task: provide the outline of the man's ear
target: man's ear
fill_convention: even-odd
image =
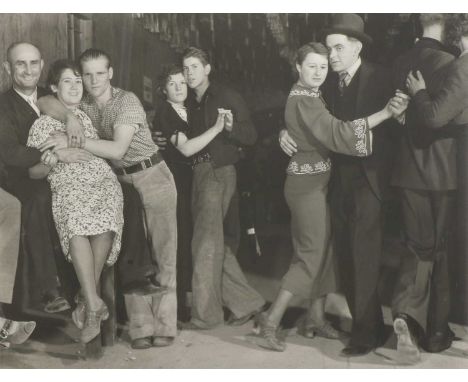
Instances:
[[[50,88],[53,93],[57,93],[57,89],[58,90],[56,85],[51,84],[50,87]]]
[[[361,51],[363,46],[361,41],[357,41],[356,44],[356,51],[358,57]]]
[[[205,70],[205,74],[208,76],[210,74],[211,70],[211,66],[212,65],[209,64],[205,65],[204,70]]]
[[[41,71],[42,71],[44,67],[44,62],[42,58],[40,62],[40,67]]]
[[[109,79],[112,79],[113,77],[113,68],[111,67],[109,67]]]
[[[3,62],[3,66],[5,70],[8,74],[10,77],[12,73],[11,69],[11,66],[9,62],[8,61],[4,61],[6,62]]]

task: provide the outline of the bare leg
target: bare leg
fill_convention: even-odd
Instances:
[[[94,275],[97,287],[99,285],[100,277],[105,263],[111,250],[113,240],[114,232],[109,231],[98,235],[90,236],[89,239],[93,255],[94,255]]]
[[[325,308],[326,296],[323,296],[318,298],[311,302],[307,314],[307,318],[308,322],[312,323],[317,326],[320,326],[326,323],[325,314]]]
[[[70,252],[72,260],[81,288],[81,292],[85,299],[86,303],[90,310],[97,310],[100,308],[102,301],[96,293],[95,262],[94,257],[90,243],[90,241],[87,237],[79,236],[75,236],[70,239]]]
[[[278,295],[272,305],[268,311],[267,316],[268,314],[268,320],[277,326],[278,326],[289,304],[289,303],[293,296],[293,294],[287,290],[281,289]]]
[[[337,339],[340,337],[340,333],[328,322],[325,316],[325,311],[326,295],[324,295],[312,301],[307,312],[304,322],[298,328],[298,333],[308,338],[314,338],[316,335],[330,339]]]
[[[260,313],[256,319],[257,325],[255,332],[258,336],[257,344],[262,347],[276,351],[285,351],[285,344],[277,336],[277,332],[278,326],[288,306],[293,294],[287,290],[281,289],[268,312]]]

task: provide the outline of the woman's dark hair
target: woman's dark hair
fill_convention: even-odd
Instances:
[[[183,75],[183,70],[181,66],[176,64],[173,64],[163,67],[161,74],[158,76],[157,81],[158,86],[157,89],[160,94],[163,98],[166,98],[165,94],[163,91],[165,88],[170,78],[170,76],[174,75],[179,74],[179,73]]]
[[[328,57],[328,50],[322,43],[316,42],[310,42],[300,47],[297,51],[295,60],[296,64],[301,65],[309,53],[314,53]]]
[[[66,59],[61,59],[52,63],[48,73],[47,81],[47,85],[50,89],[51,84],[57,86],[60,80],[61,75],[65,70],[70,69],[77,76],[81,76],[81,71],[79,66],[76,62]]]
[[[463,36],[468,36],[468,14],[450,14],[447,21],[445,31],[445,39],[447,43],[456,46],[460,41]]]

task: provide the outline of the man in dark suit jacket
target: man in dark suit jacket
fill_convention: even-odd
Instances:
[[[393,135],[396,122],[392,120],[377,128],[373,136],[373,155],[365,158],[355,158],[340,154],[335,155],[333,180],[331,184],[333,224],[336,252],[339,260],[345,294],[353,319],[350,341],[341,354],[348,357],[364,355],[384,343],[384,326],[381,305],[377,290],[380,273],[383,232],[383,214],[382,207],[388,193],[389,177],[395,153]],[[389,72],[384,68],[361,59],[360,54],[363,43],[371,43],[371,38],[364,33],[363,21],[359,16],[352,14],[338,14],[333,16],[330,27],[325,30],[326,44],[330,52],[329,61],[334,73],[330,75],[324,89],[324,95],[332,113],[339,119],[352,120],[366,116],[382,108],[393,94]]]
[[[70,308],[67,301],[60,295],[57,276],[56,257],[61,253],[51,211],[51,199],[49,186],[46,180],[30,180],[28,174],[28,168],[41,161],[41,154],[39,150],[25,147],[30,128],[39,115],[35,100],[47,92],[43,89],[37,87],[43,65],[40,52],[36,47],[30,44],[18,43],[10,46],[7,52],[7,61],[4,65],[13,82],[12,88],[0,96],[0,156],[6,167],[7,176],[5,188],[22,202],[22,219],[25,232],[24,249],[30,256],[34,270],[34,277],[33,284],[40,295],[45,298],[45,310],[51,312],[63,311]]]
[[[347,347],[343,349],[341,355],[348,357],[364,355],[384,343],[384,326],[380,300],[377,291],[380,271],[382,244],[382,204],[388,193],[389,175],[395,153],[393,131],[395,121],[388,121],[376,128],[373,137],[373,154],[365,158],[356,158],[344,155],[334,155],[331,186],[332,229],[335,240],[335,247],[341,271],[340,279],[353,319],[351,337]],[[330,73],[322,89],[324,97],[332,114],[341,120],[352,120],[364,117],[381,109],[391,97],[393,93],[390,73],[382,67],[360,59],[363,43],[369,43],[373,40],[365,33],[363,20],[356,14],[334,14],[330,25],[324,32],[326,43],[330,53],[329,60],[333,73]],[[283,135],[279,140],[284,151],[288,153],[291,147]]]
[[[450,220],[453,214],[454,192],[457,187],[456,152],[455,131],[449,128],[431,130],[422,121],[414,102],[410,102],[406,113],[405,129],[402,135],[391,184],[399,188],[401,203],[405,244],[408,250],[401,259],[393,303],[394,329],[398,339],[397,351],[400,362],[407,363],[415,363],[420,359],[418,343],[429,352],[438,352],[449,348],[454,334],[448,327],[449,309],[449,282],[447,260],[447,241]],[[446,17],[442,14],[421,14],[420,19],[424,34],[416,43],[412,49],[397,59],[394,64],[394,80],[396,89],[406,89],[406,79],[409,72],[419,70],[427,81],[429,93],[434,94],[444,83],[446,72],[443,68],[454,60],[454,56],[446,51],[441,42],[443,37]]]

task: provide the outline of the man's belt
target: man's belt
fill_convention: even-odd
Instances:
[[[161,162],[163,159],[159,152],[154,153],[150,158],[143,161],[137,164],[128,167],[122,168],[115,168],[114,170],[117,175],[126,175],[138,172],[144,170],[153,166]]]
[[[211,160],[211,157],[209,153],[208,152],[204,152],[206,153],[196,155],[192,157],[192,167],[194,167],[199,164],[212,161]]]

